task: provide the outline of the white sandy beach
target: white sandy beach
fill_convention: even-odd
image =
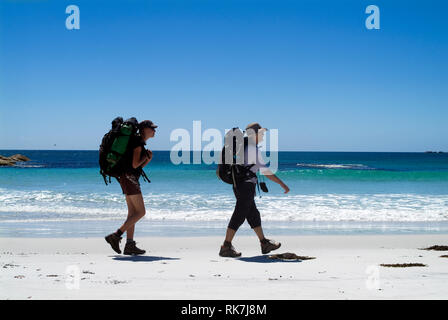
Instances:
[[[115,254],[102,238],[32,238],[0,238],[0,299],[7,299],[448,299],[448,258],[440,258],[448,252],[417,250],[431,245],[448,245],[448,235],[323,236],[278,236],[273,238],[282,242],[282,247],[274,253],[292,252],[302,256],[313,256],[317,259],[298,262],[273,261],[262,256],[255,237],[241,236],[234,240],[235,247],[243,253],[242,259],[220,258],[218,252],[222,237],[157,238],[153,237],[137,239],[138,245],[148,250],[145,256],[131,257]],[[384,263],[424,263],[427,267],[393,268],[379,267]],[[76,279],[80,280],[77,288]]]

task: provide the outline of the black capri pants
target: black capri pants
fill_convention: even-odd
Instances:
[[[260,214],[256,206],[254,198],[255,196],[255,184],[251,182],[241,182],[237,184],[236,190],[234,186],[233,189],[236,199],[236,203],[234,211],[230,221],[227,227],[236,231],[243,224],[246,219],[252,229],[261,226],[261,219]]]

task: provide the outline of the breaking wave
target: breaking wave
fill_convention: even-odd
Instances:
[[[425,221],[448,221],[448,195],[390,194],[322,194],[296,195],[265,195],[261,198],[257,198],[257,205],[265,221]],[[0,222],[54,221],[122,219],[126,217],[127,209],[122,194],[106,193],[70,193],[50,191],[8,191],[0,189]],[[211,195],[174,193],[166,194],[145,193],[144,197],[147,208],[147,218],[161,220],[180,220],[205,221],[228,220],[232,214],[235,200],[232,194],[217,194]]]

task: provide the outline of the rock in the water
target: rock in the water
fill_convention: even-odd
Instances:
[[[23,155],[19,154],[16,154],[9,157],[4,156],[0,155],[0,166],[13,166],[18,162],[30,161],[31,160],[27,157]]]
[[[27,157],[23,155],[19,154],[16,154],[9,157],[9,158],[15,161],[29,161],[31,160]]]
[[[15,161],[7,159],[0,159],[0,166],[13,166],[15,163]]]

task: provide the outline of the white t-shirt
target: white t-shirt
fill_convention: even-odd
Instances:
[[[245,165],[255,164],[249,169],[256,174],[259,170],[261,174],[265,173],[270,171],[269,170],[266,164],[263,159],[262,155],[257,145],[253,143],[249,142],[247,148],[245,148]],[[255,184],[257,183],[257,177],[253,177],[244,181],[247,182],[251,182]]]

